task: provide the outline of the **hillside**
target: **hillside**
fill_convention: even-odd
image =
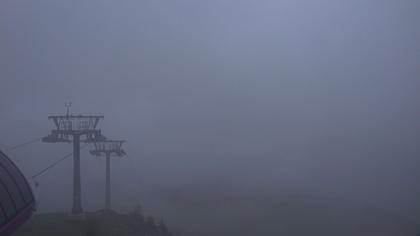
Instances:
[[[153,217],[149,217],[145,218],[140,212],[134,212],[127,214],[122,214],[111,211],[100,211],[93,213],[87,213],[84,220],[76,219],[71,219],[67,214],[61,213],[37,214],[13,235],[16,236],[93,236],[113,236],[117,235],[122,236],[141,236],[145,235],[164,236],[168,236],[172,235],[168,231],[163,221],[156,223]]]

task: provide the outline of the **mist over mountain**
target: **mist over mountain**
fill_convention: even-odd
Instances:
[[[161,216],[182,235],[278,235],[414,235],[420,231],[419,133],[420,109],[420,27],[420,2],[415,0],[356,0],[352,1],[268,0],[159,1],[61,0],[23,1],[2,0],[0,4],[0,132],[0,149],[4,150],[26,141],[46,136],[54,126],[47,116],[66,114],[65,102],[72,101],[71,114],[105,115],[98,126],[106,137],[125,140],[126,157],[112,159],[113,207],[125,213],[140,203],[146,213]],[[35,180],[40,184],[35,190],[39,203],[38,212],[64,212],[69,210],[72,194],[72,160],[68,159]],[[71,145],[38,143],[7,152],[28,178],[71,151]],[[89,155],[89,147],[81,151],[83,205],[86,211],[95,211],[103,206],[105,160]]]

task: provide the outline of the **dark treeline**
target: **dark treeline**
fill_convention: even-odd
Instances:
[[[153,216],[149,216],[145,217],[142,212],[140,207],[136,207],[135,209],[127,214],[121,214],[111,211],[104,211],[98,212],[96,217],[94,217],[86,222],[86,236],[109,235],[118,235],[153,236],[172,236],[167,227],[165,223],[162,219],[157,222]]]
[[[22,228],[18,230],[14,236],[54,236],[58,235],[65,236],[143,236],[171,236],[173,235],[168,229],[163,219],[157,220],[152,216],[144,216],[140,207],[137,207],[129,213],[118,213],[111,210],[103,210],[92,213],[86,213],[86,216],[84,220],[78,219],[73,219],[66,214],[59,213],[43,214],[36,215],[26,224]]]

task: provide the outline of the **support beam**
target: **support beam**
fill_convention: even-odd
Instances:
[[[89,152],[93,155],[98,156],[105,156],[106,160],[106,168],[105,193],[105,209],[110,210],[111,208],[111,156],[114,156],[121,157],[126,155],[125,151],[122,148],[122,144],[125,142],[122,140],[107,140],[103,141],[94,143],[95,149]]]
[[[111,209],[111,174],[110,162],[111,154],[112,153],[108,152],[106,154],[106,179],[105,196],[105,209]]]
[[[69,110],[70,104],[66,104],[67,110],[67,114],[63,116],[49,116],[48,118],[53,121],[55,127],[50,134],[42,139],[43,142],[52,143],[56,143],[60,142],[65,143],[73,143],[73,200],[71,213],[76,216],[83,215],[82,201],[81,180],[81,170],[80,147],[80,142],[89,143],[93,143],[106,140],[106,138],[101,134],[101,130],[97,129],[98,121],[104,118],[103,116],[88,116],[80,115],[74,116],[69,114]]]
[[[73,160],[74,158],[73,167],[73,199],[72,214],[77,215],[83,213],[82,205],[81,200],[81,182],[80,161],[80,136],[78,135],[74,135],[73,140]]]

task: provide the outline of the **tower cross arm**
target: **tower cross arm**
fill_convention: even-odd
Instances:
[[[95,149],[90,152],[91,154],[96,156],[100,156],[104,154],[114,154],[117,156],[125,156],[126,154],[124,150],[122,148],[122,144],[126,141],[122,140],[103,140],[105,141],[96,142],[94,143],[94,147]]]

